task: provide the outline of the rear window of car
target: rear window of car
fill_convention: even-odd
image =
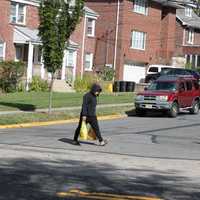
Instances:
[[[148,71],[151,72],[158,72],[158,67],[150,67]]]

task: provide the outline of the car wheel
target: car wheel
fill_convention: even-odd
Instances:
[[[138,116],[142,117],[146,115],[146,110],[141,109],[137,109],[135,110],[136,116]]]
[[[199,101],[196,100],[193,104],[192,108],[189,110],[191,114],[198,114],[199,112]]]
[[[170,110],[169,111],[169,116],[173,118],[175,118],[177,115],[179,111],[179,107],[177,103],[175,102],[173,102]]]

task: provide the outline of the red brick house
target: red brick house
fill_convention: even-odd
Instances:
[[[116,78],[120,80],[140,82],[142,78],[144,78],[147,64],[170,64],[172,56],[174,55],[175,47],[176,16],[177,4],[165,1],[151,0],[153,1],[141,0],[95,0],[86,0],[86,4],[100,15],[99,16],[96,26],[97,27],[96,32],[97,38],[94,62],[94,66],[98,69],[104,66],[109,66],[116,69]]]
[[[21,60],[27,62],[27,75],[26,73],[27,82],[31,82],[33,75],[38,75],[47,79],[49,75],[45,71],[42,61],[40,49],[41,42],[38,36],[39,16],[38,14],[39,0],[1,0],[0,7],[0,60]],[[82,75],[86,71],[91,71],[93,64],[93,58],[95,47],[95,26],[98,14],[86,6],[84,9],[85,13],[80,23],[77,28],[72,35],[66,47],[65,54],[63,59],[63,63],[62,70],[59,72],[57,77],[58,79],[67,80],[72,83],[77,75]]]
[[[192,5],[188,5],[183,8],[177,10],[176,31],[176,52],[177,56],[181,56],[186,58],[186,63],[191,65],[193,68],[200,67],[200,17],[199,17],[193,12]]]

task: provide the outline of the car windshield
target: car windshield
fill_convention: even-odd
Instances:
[[[169,68],[163,68],[160,73],[162,75],[164,75],[168,73],[171,69]]]
[[[175,91],[176,89],[176,83],[174,82],[160,82],[156,81],[158,82],[153,82],[148,88],[148,90],[162,90]]]

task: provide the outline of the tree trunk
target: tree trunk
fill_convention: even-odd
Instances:
[[[51,114],[52,110],[52,104],[53,90],[54,77],[54,73],[50,74],[52,75],[51,78],[51,80],[49,90],[49,103],[48,114]]]

